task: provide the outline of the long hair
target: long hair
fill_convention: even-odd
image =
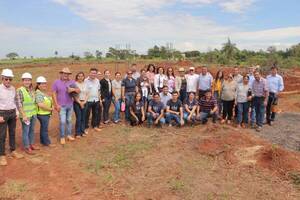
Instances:
[[[153,64],[149,64],[147,68],[147,72],[151,72],[155,73],[156,69],[155,65]],[[153,67],[153,71],[150,71],[151,67]]]
[[[172,69],[172,71],[171,75],[174,77],[175,77],[174,73],[174,69],[172,67],[168,67],[166,73],[166,74],[169,80],[170,76],[169,73],[169,69]]]
[[[157,74],[159,74],[159,70],[162,69],[163,69],[163,73],[164,75],[165,71],[164,67],[158,67],[156,73]]]
[[[221,70],[219,70],[216,75],[215,79],[216,81],[219,80],[223,80],[224,78],[224,72]],[[219,75],[221,72],[222,74],[221,78],[219,78]]]
[[[79,81],[78,80],[79,75],[83,75],[84,79],[85,77],[85,76],[84,72],[81,72],[77,73],[75,77],[75,81]]]

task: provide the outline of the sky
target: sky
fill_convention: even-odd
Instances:
[[[172,42],[176,49],[183,51],[195,50],[206,51],[216,48],[221,48],[222,44],[226,42],[228,38],[240,49],[258,50],[265,49],[270,46],[275,46],[279,49],[285,49],[300,42],[300,0],[294,0],[171,0],[0,0],[0,59],[10,52],[16,52],[21,56],[47,57],[53,56],[56,50],[60,56],[79,55],[86,51],[94,52],[98,50],[105,52],[110,47],[118,47],[125,48],[126,44],[139,53],[146,53],[148,48],[158,45],[165,45]]]

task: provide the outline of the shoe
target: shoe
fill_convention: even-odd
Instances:
[[[241,125],[242,128],[246,128],[246,125],[244,124]]]
[[[24,149],[25,153],[26,153],[30,155],[34,155],[35,154],[31,148],[26,148]]]
[[[74,137],[77,139],[80,139],[81,137],[82,136],[78,135]]]
[[[231,124],[231,120],[227,120],[227,124],[230,125]]]
[[[75,138],[71,136],[67,136],[67,140],[70,141],[74,141],[75,139]]]
[[[52,148],[57,146],[54,144],[48,144],[50,145],[46,145],[46,146]]]
[[[64,145],[66,142],[65,143],[65,138],[61,138],[60,140],[60,144]]]
[[[6,166],[7,165],[7,161],[5,156],[0,156],[0,166]]]
[[[86,137],[88,135],[84,133],[83,132],[82,137]]]
[[[258,126],[256,129],[257,132],[260,132],[262,128],[261,126]]]
[[[84,132],[87,136],[88,134],[88,130],[87,128]]]
[[[40,150],[40,148],[38,146],[34,145],[30,145],[30,148],[33,150]]]
[[[238,123],[237,128],[240,129],[241,127],[240,123],[239,125]]]
[[[170,122],[169,127],[172,127],[172,123],[171,124]]]
[[[110,120],[105,120],[107,121],[103,122],[105,124],[109,124]]]
[[[103,130],[101,129],[96,127],[93,129],[97,132],[99,132]]]
[[[11,154],[12,157],[18,159],[24,158],[24,155],[19,153],[15,151],[12,151]]]
[[[223,124],[225,123],[225,120],[223,118],[220,123]]]

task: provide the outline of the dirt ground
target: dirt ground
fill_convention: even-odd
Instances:
[[[0,199],[43,200],[62,199],[66,200],[97,199],[145,199],[149,200],[164,199],[169,200],[196,199],[300,199],[300,155],[297,148],[299,140],[298,122],[300,109],[299,102],[300,94],[284,95],[280,100],[280,113],[276,124],[271,127],[265,126],[263,131],[258,136],[253,130],[243,129],[239,130],[232,126],[214,125],[210,123],[205,126],[185,127],[180,129],[167,127],[162,129],[141,127],[132,128],[124,124],[120,125],[111,125],[103,128],[102,132],[98,133],[90,131],[88,137],[80,139],[62,146],[57,143],[58,128],[57,123],[57,113],[52,116],[50,127],[50,134],[52,141],[58,145],[52,149],[43,147],[36,155],[28,156],[21,160],[8,159],[9,166],[0,168]],[[34,76],[44,74],[52,82],[57,76],[57,72],[62,66],[51,66],[33,67],[29,66],[15,69],[17,76],[26,70],[32,71]],[[87,72],[90,66],[95,65],[75,64],[70,68],[75,72],[82,70]],[[18,128],[17,135],[18,150],[21,148],[20,131]],[[115,64],[106,65],[106,68],[114,70]],[[37,143],[39,126],[35,130]],[[127,65],[120,65],[122,70],[126,69]],[[270,142],[280,144],[275,145]]]

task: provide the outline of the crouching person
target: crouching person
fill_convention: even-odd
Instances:
[[[199,113],[197,117],[201,122],[202,124],[206,124],[208,120],[209,117],[212,117],[213,123],[216,123],[217,117],[217,112],[218,108],[217,101],[212,95],[211,91],[206,91],[205,96],[200,99],[199,102],[199,106],[198,108],[200,112],[197,113]]]
[[[168,123],[170,127],[171,126],[173,125],[172,123],[174,120],[177,126],[182,126],[184,125],[183,114],[182,102],[178,99],[178,93],[179,92],[175,91],[173,92],[172,93],[172,99],[171,99],[167,102],[166,115],[166,123]]]
[[[187,99],[185,99],[184,104],[184,118],[185,122],[188,122],[194,124],[196,120],[196,112],[198,105],[198,103],[195,97],[195,93],[194,92],[190,92]]]
[[[154,123],[154,125],[162,127],[160,126],[163,124],[165,124],[164,111],[164,105],[160,100],[160,96],[158,93],[154,93],[153,95],[153,99],[150,102],[148,108],[147,119],[148,123],[148,127],[151,127]]]
[[[145,116],[144,105],[142,101],[142,98],[141,93],[137,93],[136,92],[135,97],[133,104],[130,105],[130,124],[133,126],[141,125],[145,120]]]

